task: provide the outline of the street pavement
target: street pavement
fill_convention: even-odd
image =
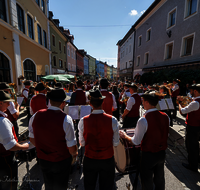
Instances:
[[[182,166],[182,162],[187,163],[187,154],[184,143],[185,129],[185,123],[184,125],[185,118],[178,113],[177,115],[177,119],[173,121],[173,127],[170,127],[170,132],[168,142],[168,147],[166,151],[165,172],[166,190],[189,190],[187,189],[196,190],[200,190],[200,173],[195,173],[195,172],[188,170]],[[42,173],[40,167],[37,163],[36,158],[29,162],[30,174],[30,181],[32,186],[34,190],[45,190],[44,185]],[[73,189],[82,190],[84,189],[83,183],[84,177],[82,171],[82,167],[77,169],[77,165],[74,165],[72,169],[72,173],[69,180],[69,189]],[[116,175],[115,179],[116,183],[116,189],[123,190],[127,190],[126,184],[130,184],[132,190],[132,186],[130,182],[129,175],[121,175],[116,171]],[[20,134],[25,133],[27,130],[28,122],[26,116],[26,109],[20,111],[20,118],[18,119],[19,131]],[[27,172],[26,167],[26,163],[22,162],[23,163],[19,163],[19,169],[18,173],[19,185],[22,187],[27,183],[22,181]],[[137,189],[140,190],[141,188],[140,180],[138,180],[138,185]],[[200,172],[200,166],[198,171]],[[95,189],[98,190],[98,187]]]

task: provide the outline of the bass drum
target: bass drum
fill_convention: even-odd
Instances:
[[[114,147],[114,156],[116,168],[120,173],[132,172],[136,172],[137,167],[139,163],[140,157],[140,146],[137,146],[133,145],[126,140],[121,138],[120,137],[120,142],[118,146],[116,147]],[[127,129],[126,131],[127,135],[131,137],[134,135],[134,130],[136,129]],[[121,131],[123,131],[122,129]]]

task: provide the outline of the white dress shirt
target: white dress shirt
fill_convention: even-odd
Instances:
[[[145,117],[141,117],[138,121],[136,126],[134,136],[132,138],[132,142],[136,145],[137,145],[141,144],[142,138],[143,140],[144,135],[146,132],[148,128],[148,123]],[[143,116],[150,112],[157,111],[157,108],[152,108],[154,109],[150,109],[146,111],[143,115]],[[169,122],[170,124],[170,120],[169,118]]]
[[[127,102],[126,110],[127,109],[129,111],[131,111],[132,108],[135,103],[135,98],[134,97],[130,97]],[[131,94],[131,96],[135,94],[136,94],[138,93],[135,93]]]
[[[117,146],[119,143],[119,124],[117,120],[114,116],[112,116],[112,120],[113,136],[113,146]],[[85,140],[83,136],[84,130],[84,125],[83,118],[85,117],[81,118],[78,125],[79,133],[79,141],[81,145],[81,146],[85,146]],[[102,110],[92,110],[94,111],[90,114],[99,114],[106,113]]]
[[[28,93],[29,89],[25,88],[26,89],[28,89],[23,91],[23,95],[28,99]]]
[[[195,111],[199,109],[199,105],[200,106],[198,101],[194,101],[198,98],[200,98],[200,96],[193,98],[193,101],[187,106],[181,109],[182,114],[186,114],[191,112],[194,111]]]
[[[115,99],[115,95],[114,97],[113,93],[111,93],[113,98],[113,108],[116,109],[117,109],[117,104]],[[107,91],[107,89],[101,89],[101,91]]]
[[[130,89],[126,89],[122,96],[122,98],[127,97],[131,97],[131,93],[128,91]]]
[[[179,89],[179,85],[177,84],[175,84],[172,89],[172,91],[178,90]]]
[[[69,115],[66,115],[65,119],[64,117],[63,125],[63,129],[65,133],[65,137],[66,143],[68,147],[71,147],[77,144],[75,135],[74,131],[74,127],[72,119]],[[32,124],[34,120],[34,118],[37,113],[37,112],[30,118],[29,125],[29,136],[30,138],[34,138],[33,127],[32,129]],[[47,109],[54,110],[59,110],[63,111],[59,108],[54,106],[52,106],[49,108]],[[55,129],[56,131],[56,128]]]
[[[16,111],[15,106],[13,102],[9,102],[10,105],[9,105],[7,109],[9,110],[12,115],[16,113],[17,113],[17,109]]]
[[[6,150],[8,150],[14,147],[16,144],[17,143],[15,139],[14,140],[14,136],[12,130],[13,124],[6,118],[4,118],[7,117],[7,114],[3,113],[5,112],[0,111],[0,114],[4,115],[5,117],[1,117],[0,118],[0,144],[2,144]]]

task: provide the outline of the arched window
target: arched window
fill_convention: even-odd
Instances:
[[[27,59],[28,60],[25,60],[23,65],[24,71],[24,77],[28,80],[36,81],[36,70],[35,65],[31,60]]]
[[[10,83],[11,81],[10,70],[10,66],[8,58],[2,53],[0,53],[0,82],[5,82]]]

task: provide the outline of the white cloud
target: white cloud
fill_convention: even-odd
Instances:
[[[146,10],[144,10],[140,12],[141,16]]]
[[[138,15],[138,11],[136,10],[130,10],[132,11],[128,14],[132,16]]]

